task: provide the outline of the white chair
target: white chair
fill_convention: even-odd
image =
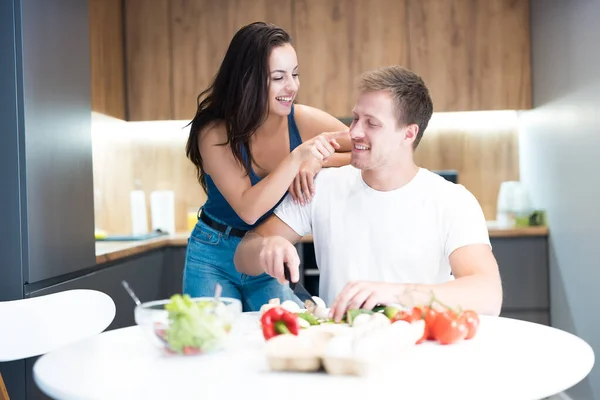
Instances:
[[[114,319],[116,310],[113,300],[106,294],[95,290],[77,289],[31,298],[0,303],[0,362],[4,362],[28,358],[44,354],[68,344],[103,332]],[[0,374],[0,400],[8,400],[8,395]]]

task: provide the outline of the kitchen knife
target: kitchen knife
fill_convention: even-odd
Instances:
[[[284,263],[284,275],[294,293],[304,304],[307,309],[316,307],[316,304],[312,298],[311,294],[298,282],[294,283],[291,280],[289,267],[288,267],[287,263]]]

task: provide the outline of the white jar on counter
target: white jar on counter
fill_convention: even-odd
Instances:
[[[151,192],[150,197],[151,210],[152,230],[158,230],[171,234],[175,234],[175,196],[173,191],[169,190],[157,190]]]
[[[501,184],[498,196],[497,205],[497,226],[501,228],[510,228],[515,226],[516,224],[517,217],[528,215],[532,210],[532,207],[526,190],[522,183],[518,181],[506,181]]]

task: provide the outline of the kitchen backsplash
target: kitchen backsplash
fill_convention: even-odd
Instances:
[[[187,215],[190,210],[196,210],[204,203],[206,196],[196,179],[194,167],[185,156],[185,145],[189,128],[186,121],[126,122],[99,114],[94,113],[92,119],[93,156],[96,228],[112,233],[127,234],[131,232],[130,202],[130,191],[136,189],[145,190],[150,230],[150,192],[154,190],[172,190],[175,194],[175,221],[176,231],[188,231]],[[435,114],[415,155],[418,164],[432,170],[454,169],[458,171],[459,182],[469,189],[479,201],[488,220],[495,220],[497,197],[501,181],[519,180],[519,165],[517,115],[514,111],[479,112]]]
[[[149,229],[151,228],[150,209],[150,192],[156,190],[173,190],[175,194],[175,222],[176,230],[181,231],[187,230],[187,213],[189,208],[199,208],[204,202],[206,197],[195,177],[195,169],[185,156],[185,145],[189,129],[185,128],[186,122],[180,121],[136,122],[126,122],[99,114],[94,114],[92,120],[93,156],[96,229],[101,229],[111,233],[131,233],[130,198],[130,191],[136,189],[144,190],[145,194]]]

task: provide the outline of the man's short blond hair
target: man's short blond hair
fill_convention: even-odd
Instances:
[[[397,118],[397,123],[401,126],[415,123],[418,127],[418,132],[413,144],[413,149],[417,147],[421,139],[431,117],[433,112],[433,104],[430,96],[429,91],[421,77],[406,68],[399,66],[389,66],[365,72],[358,79],[358,88],[361,92],[368,91],[386,91],[390,94],[394,101]]]

